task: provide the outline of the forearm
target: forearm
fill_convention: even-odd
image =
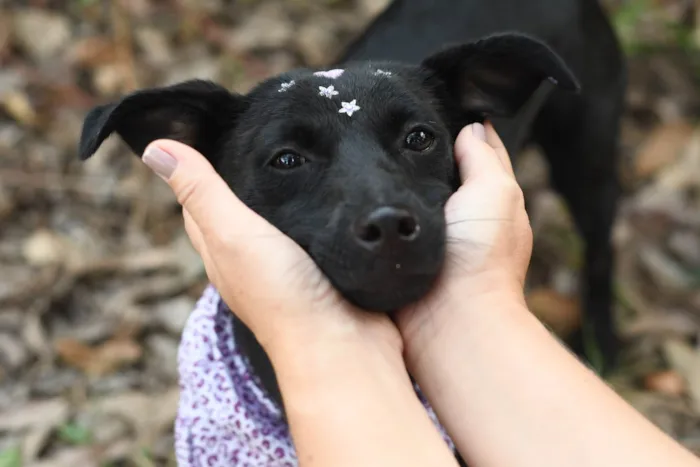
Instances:
[[[291,360],[281,351],[273,359],[300,464],[304,467],[319,466],[457,466],[456,461],[415,395],[400,355],[389,356],[370,342],[341,342],[322,346],[306,345],[300,352],[296,349]]]
[[[555,340],[528,310],[516,300],[505,302],[502,296],[493,295],[478,302],[470,302],[468,309],[456,305],[450,312],[447,326],[434,330],[434,336],[407,344],[407,360],[409,368],[467,461],[474,467],[596,467],[633,465],[637,467],[667,465],[679,467],[700,465],[699,461],[636,412]]]

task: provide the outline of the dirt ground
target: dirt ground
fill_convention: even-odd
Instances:
[[[128,152],[119,140],[112,137],[87,165],[77,161],[76,147],[83,116],[91,106],[133,89],[198,77],[211,78],[242,92],[263,78],[301,64],[323,66],[386,5],[387,0],[124,0],[108,2],[93,0],[0,0],[0,467],[147,466],[174,465],[172,427],[177,402],[176,355],[179,335],[197,296],[206,283],[203,268],[185,236],[176,203],[169,189]],[[624,363],[609,383],[642,413],[700,455],[700,166],[700,0],[611,0],[606,3],[628,53],[631,80],[623,132],[623,168],[625,194],[614,236],[619,256],[616,274],[617,316],[626,340]],[[530,305],[534,312],[563,335],[576,326],[578,317],[577,282],[581,245],[562,202],[548,187],[546,165],[533,149],[518,163],[518,175],[532,205],[531,217],[536,238]]]

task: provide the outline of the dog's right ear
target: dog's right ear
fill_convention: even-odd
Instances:
[[[443,83],[451,99],[459,103],[462,111],[475,115],[490,117],[511,117],[515,115],[545,80],[555,83],[559,89],[570,92],[579,93],[580,85],[573,73],[558,54],[541,40],[519,33],[510,33],[506,32],[492,35],[470,43],[447,48],[425,59],[422,64],[423,68],[428,71],[431,78],[436,78]]]
[[[106,138],[116,132],[133,152],[140,157],[148,144],[158,139],[172,139],[191,146],[210,159],[212,151],[224,133],[233,128],[237,118],[247,107],[246,97],[231,92],[212,82],[200,80],[192,80],[170,86],[137,91],[116,102],[96,107],[89,112],[84,121],[79,146],[79,156],[81,160],[86,160],[94,154]]]

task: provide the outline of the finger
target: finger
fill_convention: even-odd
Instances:
[[[270,234],[271,225],[240,201],[203,155],[191,147],[173,140],[157,140],[150,144],[144,152],[143,161],[167,182],[177,197],[178,201],[189,214],[203,236],[217,234],[231,238],[244,235]]]
[[[199,228],[190,215],[187,210],[183,208],[183,214],[184,224],[185,230],[189,238],[195,249],[201,256],[203,248],[205,248],[203,236]]]
[[[515,175],[510,156],[501,139],[491,122],[486,122],[485,126],[486,138],[487,143],[493,148],[501,163],[507,170],[510,175],[515,179]]]
[[[500,160],[494,148],[485,141],[485,137],[480,124],[476,123],[468,126],[463,129],[458,136],[455,143],[455,157],[459,168],[461,179],[463,183],[469,178],[496,173],[502,174],[507,171]]]
[[[185,229],[190,240],[203,262],[208,277],[210,281],[214,282],[216,278],[212,276],[212,270],[215,266],[211,259],[206,243],[204,241],[203,236],[197,225],[187,211],[183,209],[183,214]]]

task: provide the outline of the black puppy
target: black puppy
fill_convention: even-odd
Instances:
[[[604,373],[616,363],[619,344],[612,317],[614,256],[610,238],[620,192],[618,173],[618,139],[627,81],[625,62],[617,37],[598,0],[489,0],[395,0],[348,49],[338,61],[385,59],[413,62],[417,57],[427,56],[444,44],[469,41],[500,31],[518,31],[541,39],[564,59],[581,83],[582,92],[574,95],[560,86],[533,120],[533,112],[525,112],[513,119],[493,119],[512,157],[526,144],[533,143],[541,147],[549,163],[552,186],[565,198],[585,245],[582,285],[583,327],[569,342],[572,348]],[[514,77],[512,63],[506,60],[498,67],[498,73]],[[487,83],[499,83],[499,76],[481,76]],[[590,342],[597,344],[598,351],[583,344]],[[453,67],[452,79],[462,78]],[[471,63],[472,73],[481,64]]]
[[[363,308],[380,312],[398,309],[422,297],[430,289],[442,266],[445,246],[444,203],[460,183],[451,148],[460,129],[467,123],[495,117],[499,131],[513,156],[527,141],[542,145],[551,165],[553,184],[566,198],[586,242],[585,305],[594,335],[606,356],[615,355],[616,341],[610,316],[612,253],[609,238],[619,190],[615,165],[618,127],[624,92],[623,66],[615,37],[597,2],[590,0],[494,0],[490,2],[398,0],[350,47],[335,69],[322,72],[300,69],[266,80],[245,96],[233,94],[213,83],[198,81],[136,92],[116,102],[93,109],[86,118],[80,145],[80,157],[87,160],[110,134],[117,133],[138,156],[155,138],[174,138],[203,152],[236,194],[246,203],[303,247],[343,295]],[[236,338],[269,394],[282,406],[272,366],[255,338],[241,322],[235,322]],[[541,84],[550,80],[559,86],[535,119],[531,112],[518,113]],[[503,30],[520,30],[530,35],[510,33],[492,35]],[[439,51],[447,43],[462,43]]]

